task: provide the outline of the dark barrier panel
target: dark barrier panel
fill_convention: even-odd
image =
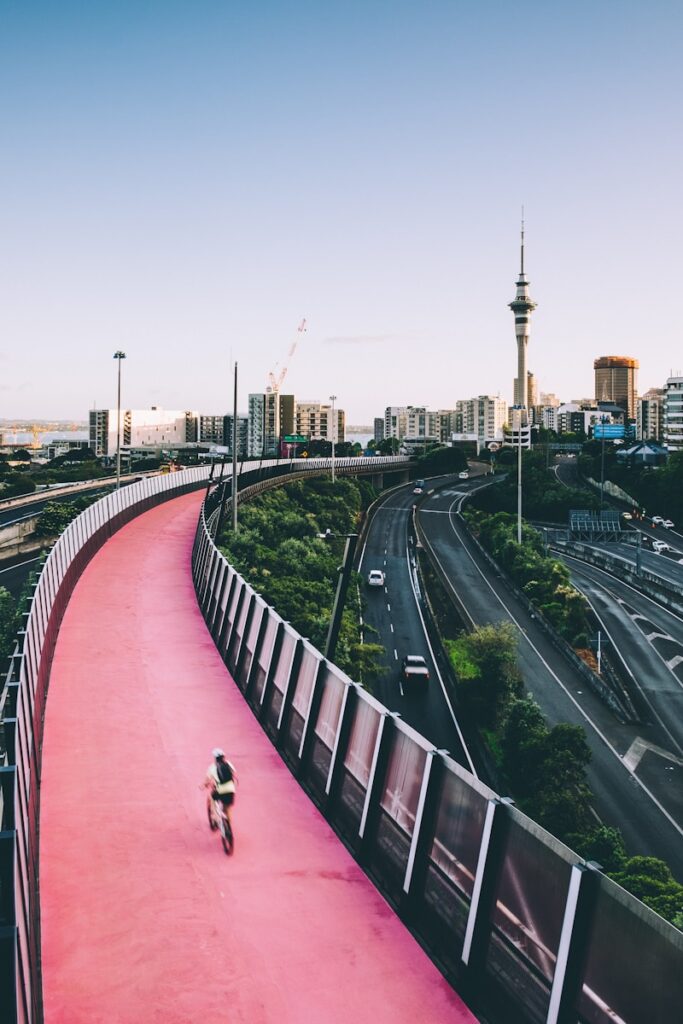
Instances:
[[[491,1024],[669,1024],[680,1017],[683,1000],[683,935],[579,857],[404,723],[301,638],[241,579],[214,548],[206,515],[210,502],[199,517],[193,573],[208,625],[239,686],[289,766],[399,914],[415,932],[454,985]]]

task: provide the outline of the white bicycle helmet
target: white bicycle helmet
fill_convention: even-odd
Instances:
[[[212,757],[213,755],[214,759],[218,759],[224,757],[224,751],[220,748],[214,748],[212,752]]]

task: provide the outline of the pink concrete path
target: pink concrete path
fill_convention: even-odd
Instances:
[[[41,811],[41,889],[45,1024],[238,1024],[401,1024],[405,1022],[470,1022],[475,1020],[360,870],[289,773],[262,732],[219,657],[198,610],[191,581],[190,557],[200,498],[192,494],[167,503],[133,521],[104,546],[80,579],[61,628],[47,703]],[[225,746],[241,777],[235,813],[236,853],[228,859],[206,824],[204,795],[198,791],[214,745]]]

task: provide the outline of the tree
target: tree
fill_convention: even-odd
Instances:
[[[0,587],[0,675],[4,672],[6,659],[11,655],[14,645],[19,623],[16,604],[11,595],[4,587]]]
[[[583,859],[597,862],[606,873],[618,872],[622,869],[627,858],[623,837],[619,830],[605,825],[601,825],[585,833],[568,836],[568,843]]]
[[[459,676],[462,694],[481,724],[488,728],[495,727],[510,699],[521,692],[521,679],[517,665],[517,633],[510,622],[502,622],[497,624],[478,627],[471,633],[462,635],[455,643],[456,650],[451,655],[456,672]]]
[[[672,922],[683,917],[683,886],[675,880],[668,865],[663,861],[653,857],[635,856],[626,861],[622,870],[611,873],[612,878],[635,896],[662,916]]]
[[[507,709],[501,739],[502,767],[510,783],[513,794],[521,796],[529,795],[533,790],[544,756],[546,739],[548,730],[539,705],[531,696],[511,700]]]
[[[443,446],[434,448],[425,454],[419,454],[417,458],[419,475],[433,475],[459,472],[467,468],[468,463],[465,453],[459,448]]]
[[[382,440],[376,445],[376,449],[379,454],[385,456],[390,456],[397,455],[399,450],[399,442],[397,438],[393,437],[387,437]]]
[[[61,531],[67,527],[72,520],[76,518],[80,510],[75,502],[71,505],[64,502],[48,502],[42,510],[36,524],[36,537],[58,537]]]

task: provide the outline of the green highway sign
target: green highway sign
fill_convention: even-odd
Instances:
[[[291,444],[306,444],[308,441],[308,437],[301,435],[285,435],[283,439],[284,443]]]

